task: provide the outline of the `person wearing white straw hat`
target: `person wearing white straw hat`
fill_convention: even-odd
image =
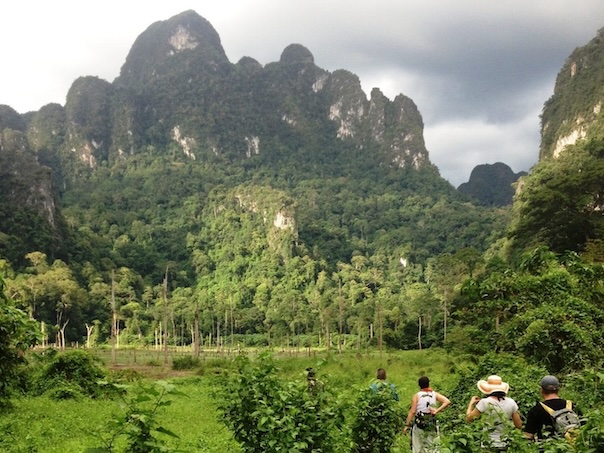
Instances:
[[[522,421],[518,411],[518,406],[514,400],[507,396],[509,389],[508,383],[503,382],[502,378],[496,375],[491,375],[485,380],[478,380],[477,386],[481,393],[485,395],[482,399],[477,396],[473,396],[470,401],[466,413],[466,420],[470,422],[478,418],[483,414],[488,417],[493,426],[493,430],[489,433],[490,439],[490,445],[482,445],[483,448],[491,448],[497,451],[507,451],[507,443],[503,436],[506,423],[511,422],[515,428],[522,429]]]

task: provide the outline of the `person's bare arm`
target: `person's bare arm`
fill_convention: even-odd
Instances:
[[[514,425],[517,429],[521,429],[522,427],[522,421],[518,411],[517,411],[512,414],[512,420],[514,424]]]
[[[412,399],[411,407],[408,413],[403,432],[405,435],[411,424],[417,408],[418,399],[418,396],[419,395],[415,394]]]
[[[437,401],[441,403],[438,408],[437,408],[432,411],[432,415],[435,415],[444,409],[451,404],[451,402],[448,398],[443,395],[439,393],[436,393],[436,397]]]
[[[478,401],[480,401],[480,398],[476,396],[472,396],[472,397],[468,405],[468,407],[466,413],[466,419],[469,423],[470,422],[474,420],[479,417],[480,417],[481,413],[475,406]]]

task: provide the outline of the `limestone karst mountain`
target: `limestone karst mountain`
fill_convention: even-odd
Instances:
[[[71,167],[74,161],[84,168],[93,169],[103,161],[110,164],[153,147],[167,149],[188,159],[204,160],[218,158],[241,160],[258,156],[265,161],[275,158],[276,148],[293,153],[313,140],[309,135],[320,133],[327,148],[346,147],[350,153],[362,152],[391,166],[416,169],[432,167],[424,142],[422,117],[411,99],[401,94],[391,101],[375,88],[368,97],[362,90],[358,77],[345,70],[329,72],[316,66],[311,52],[299,43],[285,48],[279,61],[262,66],[249,56],[234,64],[227,59],[218,34],[210,23],[193,11],[186,11],[167,20],[154,23],[136,39],[116,80],[111,83],[92,77],[81,77],[74,82],[67,96],[65,118],[68,130],[63,143],[55,148],[64,167]],[[76,177],[82,169],[65,172],[67,177]]]
[[[493,164],[485,164],[477,166],[472,170],[469,181],[460,185],[458,191],[469,196],[482,205],[487,206],[503,206],[512,204],[513,198],[515,191],[513,184],[522,176],[526,175],[526,172],[514,173],[510,167],[503,163],[498,162]]]
[[[587,44],[574,50],[565,62],[556,79],[554,93],[545,103],[541,117],[541,137],[540,160],[559,156],[566,146],[575,144],[579,140],[603,136],[604,113],[602,106],[604,99],[604,28],[599,30],[596,36]]]

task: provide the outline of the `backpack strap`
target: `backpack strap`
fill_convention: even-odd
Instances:
[[[543,403],[544,402],[540,402],[541,405],[547,413],[551,416],[553,416],[555,411],[551,408]],[[571,400],[566,400],[566,409],[571,410],[572,410],[572,406],[573,404]]]
[[[547,413],[551,416],[553,416],[554,412],[554,410],[547,405],[546,405],[542,402],[540,402],[540,404]],[[571,404],[572,406],[572,402],[570,402]],[[567,402],[567,406],[568,408],[568,404]]]

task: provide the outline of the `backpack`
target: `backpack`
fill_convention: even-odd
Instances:
[[[540,404],[551,417],[554,430],[556,434],[567,439],[568,441],[573,442],[578,433],[578,429],[580,426],[580,418],[572,408],[572,401],[567,400],[564,408],[558,410],[554,410],[542,402]]]
[[[380,392],[384,390],[389,390],[392,396],[392,397],[395,401],[399,401],[399,397],[398,393],[394,384],[379,381],[372,383],[370,386],[371,390],[375,393]]]
[[[415,415],[414,424],[419,428],[425,431],[437,431],[437,426],[435,417],[432,414],[420,412]]]

